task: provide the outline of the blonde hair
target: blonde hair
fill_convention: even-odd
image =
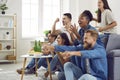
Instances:
[[[86,33],[90,33],[93,38],[94,36],[97,40],[98,36],[98,32],[94,30],[88,30],[84,32]]]

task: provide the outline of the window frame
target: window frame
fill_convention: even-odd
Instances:
[[[34,39],[39,37],[43,37],[43,27],[39,27],[42,26],[43,26],[43,13],[44,15],[43,10],[43,0],[39,0],[39,4],[38,17],[42,18],[41,19],[37,18],[39,19],[38,22],[39,20],[38,25],[38,34],[39,36],[35,36],[29,37],[31,36],[27,37],[23,37],[23,35],[21,34],[21,37],[23,39]],[[63,0],[60,0],[60,18],[61,16],[61,11],[62,11],[61,7],[62,3],[61,5],[62,1]],[[22,29],[21,30],[21,31],[22,34]],[[23,28],[22,27],[24,26],[20,27]],[[54,21],[53,20],[53,22],[54,22]],[[60,23],[60,25],[61,25],[61,24]],[[52,25],[51,26],[52,28]],[[42,35],[40,35],[40,34],[41,34]]]

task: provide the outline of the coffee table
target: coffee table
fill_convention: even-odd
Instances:
[[[31,55],[28,53],[24,55],[21,55],[22,58],[24,58],[23,67],[21,78],[21,80],[23,80],[24,72],[27,59],[28,58],[35,58],[35,63],[36,67],[35,68],[36,72],[36,76],[38,76],[37,71],[37,67],[38,63],[37,65],[37,59],[40,58],[46,58],[47,63],[48,67],[48,70],[50,74],[50,80],[52,80],[52,76],[50,68],[50,65],[49,58],[52,58],[52,55],[51,54],[49,55],[35,54],[33,52],[33,55]]]

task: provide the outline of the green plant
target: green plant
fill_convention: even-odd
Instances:
[[[39,41],[35,40],[34,49],[35,52],[41,52],[41,43],[39,39]]]
[[[3,10],[3,11],[8,9],[9,8],[5,5],[7,4],[4,4],[0,6],[0,9]]]
[[[48,34],[50,30],[45,30],[44,33],[47,37],[47,33]]]
[[[95,12],[97,15],[98,11],[98,10],[96,10]]]

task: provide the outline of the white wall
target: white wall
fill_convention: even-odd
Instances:
[[[62,13],[69,12],[72,14],[73,20],[72,18],[72,23],[76,23],[77,25],[78,22],[78,18],[81,13],[85,10],[90,10],[91,8],[91,7],[90,3],[87,3],[91,1],[87,0],[63,0],[62,5],[63,3],[62,9]]]
[[[21,10],[21,0],[8,0],[7,5],[9,9],[5,11],[7,12],[6,13],[10,14],[15,13],[17,14],[17,58],[18,60],[21,59],[20,56],[21,55],[26,53],[30,48],[30,40],[22,39],[21,36],[21,27],[22,29],[21,24],[22,26],[21,19],[21,15],[22,17]]]
[[[64,1],[60,3],[63,5],[61,9],[62,12],[61,13],[69,12],[72,13],[73,17],[73,21],[71,22],[76,23],[77,23],[79,14],[83,11],[86,10],[90,10],[94,15],[95,17],[95,13],[94,12],[97,8],[97,0],[62,0]],[[21,20],[21,15],[22,17],[21,12],[21,0],[8,0],[7,6],[10,8],[5,12],[8,13],[16,13],[17,15],[17,49],[18,59],[22,59],[20,58],[19,57],[19,56],[26,53],[30,48],[31,44],[30,45],[30,40],[26,39],[22,39],[21,36],[21,23],[22,25]],[[109,3],[112,10],[114,14],[118,24],[119,27],[120,25],[120,12],[118,7],[120,2],[119,0],[115,0],[113,1],[114,0],[109,0]],[[120,28],[119,29],[120,31]]]
[[[120,34],[120,12],[119,8],[120,4],[119,5],[120,1],[120,0],[113,0],[115,1],[111,0],[107,0],[109,1],[110,9],[111,7],[113,14],[114,12],[114,16],[116,20],[118,25],[117,26],[117,33]]]

